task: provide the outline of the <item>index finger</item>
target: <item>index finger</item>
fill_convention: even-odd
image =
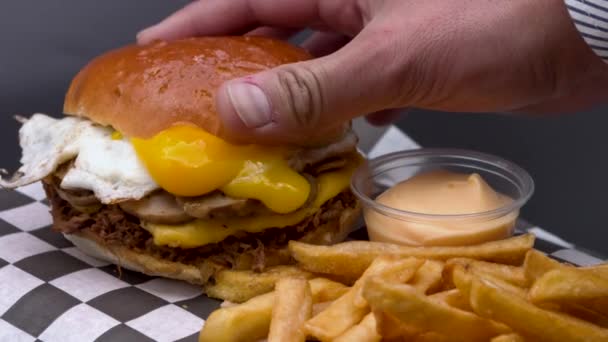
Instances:
[[[277,27],[294,28],[301,28],[321,23],[333,30],[346,34],[355,35],[362,26],[360,9],[354,0],[336,0],[332,1],[312,0],[284,0],[280,1],[268,0],[205,0],[191,3],[173,14],[158,24],[140,32],[137,37],[139,43],[147,43],[154,40],[173,40],[192,36],[211,35],[227,35],[257,26],[265,25]]]

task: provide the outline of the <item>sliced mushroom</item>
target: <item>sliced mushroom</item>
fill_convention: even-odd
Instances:
[[[348,131],[340,140],[326,146],[315,148],[299,149],[292,152],[289,158],[289,165],[294,169],[298,171],[302,171],[308,166],[317,164],[325,160],[348,153],[355,151],[358,142],[358,138],[352,131]]]
[[[132,200],[119,203],[120,207],[126,212],[130,214],[138,217],[142,220],[154,223],[165,224],[178,224],[192,220],[193,218],[185,212],[182,206],[177,203],[175,196],[163,191],[159,191],[139,200]]]
[[[344,167],[347,163],[346,159],[342,157],[334,157],[329,160],[325,162],[325,161],[313,166],[313,173],[317,175],[324,172],[337,169]]]
[[[177,199],[177,202],[182,205],[185,212],[194,217],[203,219],[212,218],[219,218],[235,216],[240,217],[249,216],[255,214],[266,213],[271,212],[262,203],[252,199],[236,198],[229,197],[218,191],[206,195],[197,197],[181,197]]]
[[[57,186],[57,192],[60,197],[75,207],[83,207],[99,205],[100,203],[98,199],[95,196],[93,192],[86,190],[72,190],[62,189]]]

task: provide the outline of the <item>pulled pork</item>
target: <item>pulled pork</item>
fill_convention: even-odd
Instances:
[[[104,244],[125,246],[132,250],[170,261],[210,268],[225,268],[262,270],[266,267],[288,262],[289,258],[285,248],[289,240],[304,240],[321,225],[340,216],[344,209],[356,207],[354,195],[347,190],[326,203],[321,210],[294,226],[282,228],[271,228],[259,233],[242,233],[237,236],[231,236],[221,242],[190,249],[176,248],[155,245],[151,234],[140,226],[138,218],[122,210],[119,205],[104,205],[96,212],[88,213],[77,210],[59,195],[56,184],[51,180],[46,179],[43,184],[51,205],[55,231],[69,234],[83,230],[95,234]],[[206,270],[210,277],[214,270]]]

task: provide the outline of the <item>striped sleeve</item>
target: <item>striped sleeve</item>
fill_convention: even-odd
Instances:
[[[570,15],[577,29],[587,43],[599,57],[608,63],[608,0],[564,0]]]

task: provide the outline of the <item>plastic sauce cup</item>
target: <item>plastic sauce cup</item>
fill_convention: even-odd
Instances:
[[[370,240],[397,243],[405,245],[445,246],[450,245],[470,245],[508,237],[513,234],[520,209],[529,199],[534,191],[534,182],[530,175],[522,168],[511,162],[499,157],[474,151],[451,149],[419,149],[388,154],[365,162],[355,172],[351,181],[351,189],[361,202]],[[397,209],[378,203],[376,197],[391,187],[416,175],[438,170],[467,174],[478,173],[495,191],[512,198],[504,206],[488,211],[464,214],[452,214],[446,215],[421,213]]]

